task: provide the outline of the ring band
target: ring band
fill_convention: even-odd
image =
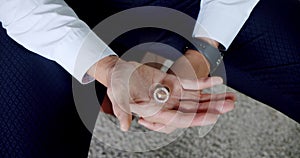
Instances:
[[[169,92],[168,88],[164,86],[160,85],[157,85],[155,88],[154,93],[153,91],[153,96],[156,102],[161,103],[159,104],[166,103],[168,101],[170,93]]]

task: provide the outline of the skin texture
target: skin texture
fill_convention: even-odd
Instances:
[[[187,101],[181,104],[181,108],[177,110],[186,113],[194,113],[201,114],[207,119],[197,120],[204,124],[196,124],[202,126],[213,124],[217,119],[217,115],[224,114],[234,109],[234,103],[236,100],[236,95],[233,93],[226,93],[218,95],[204,94],[203,95],[200,89],[199,93],[200,99],[198,106],[193,102],[189,102]],[[187,52],[173,64],[168,73],[174,74],[171,70],[176,71],[176,76],[186,79],[191,79],[195,76],[184,70],[188,69],[189,65],[183,63],[189,62],[193,68],[195,72],[198,79],[201,79],[207,77],[209,73],[209,66],[208,62],[202,54],[194,50],[187,50]],[[165,133],[170,133],[177,129],[182,127],[175,126],[171,124],[165,124],[151,121],[151,118],[139,118],[139,123],[149,129]],[[193,127],[192,123],[189,127]],[[176,119],[177,121],[180,119]],[[197,108],[197,110],[194,109]]]
[[[223,114],[230,111],[234,108],[234,103],[236,99],[235,94],[231,93],[215,94],[202,94],[202,90],[217,85],[222,84],[223,80],[219,77],[207,77],[209,72],[209,64],[203,55],[196,51],[188,50],[183,56],[174,63],[171,70],[176,70],[176,75],[172,72],[166,73],[152,67],[135,62],[130,62],[124,61],[115,56],[109,56],[104,58],[94,65],[87,73],[92,76],[98,81],[107,87],[107,92],[106,105],[111,106],[113,114],[117,117],[120,122],[120,126],[121,130],[125,131],[129,130],[133,113],[137,114],[140,118],[138,123],[152,130],[165,133],[170,133],[178,128],[186,128],[196,126],[203,126],[213,124],[217,121],[219,114]],[[157,83],[162,84],[170,89],[170,99],[164,104],[157,103],[152,97],[151,92]],[[196,73],[196,78],[186,73],[185,68],[192,67]]]

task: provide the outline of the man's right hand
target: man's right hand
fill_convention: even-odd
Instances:
[[[135,113],[141,117],[139,123],[150,129],[166,133],[169,133],[178,128],[186,128],[192,126],[201,126],[215,123],[217,119],[218,114],[225,111],[220,111],[220,106],[223,101],[228,110],[232,109],[234,102],[229,102],[225,101],[230,95],[226,93],[224,94],[200,94],[201,90],[222,83],[222,79],[218,77],[209,77],[194,80],[184,79],[163,72],[154,68],[134,62],[129,62],[121,60],[116,57],[111,56],[103,59],[88,73],[95,77],[98,81],[107,86],[109,99],[111,100],[114,113],[120,122],[121,128],[124,132],[129,129],[132,118],[132,113]],[[153,98],[150,93],[151,89],[157,83],[167,86],[170,90],[170,99],[164,104],[159,104],[153,100]]]
[[[167,73],[173,74],[183,79],[196,79],[194,78],[200,79],[207,78],[209,74],[210,70],[209,64],[205,57],[200,52],[193,50],[188,50],[185,55],[179,58],[172,66]],[[203,94],[201,90],[198,92],[200,99],[208,99],[204,102],[199,102],[198,108],[202,110],[203,115],[207,117],[208,120],[216,120],[218,115],[226,113],[233,110],[236,99],[236,94],[228,92],[221,94]],[[175,127],[169,124],[165,124],[155,123],[146,118],[147,119],[140,120],[140,123],[146,127],[153,130],[162,132],[166,133],[170,133],[176,129]],[[183,112],[189,112],[185,110],[185,109],[194,105],[194,102],[187,102],[177,110]],[[201,110],[196,112],[201,114]],[[216,117],[210,117],[214,115]]]
[[[186,51],[185,54],[175,61],[171,68],[170,68],[168,73],[172,73],[173,74],[172,70],[174,71],[175,69],[176,73],[175,75],[181,77],[181,78],[190,79],[195,78],[195,74],[197,78],[209,77],[208,76],[210,71],[210,67],[209,63],[205,57],[204,55],[203,55],[199,52],[198,51],[189,49],[189,50]],[[194,72],[186,71],[184,70],[188,70],[192,69],[193,71]]]

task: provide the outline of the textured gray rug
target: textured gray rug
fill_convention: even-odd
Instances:
[[[281,158],[287,157],[290,158],[300,158],[300,125],[282,114],[261,103],[254,100],[238,92],[238,99],[235,110],[227,114],[221,116],[215,126],[199,128],[190,128],[186,130],[177,131],[169,135],[151,132],[137,124],[135,120],[129,133],[125,134],[118,129],[116,119],[102,113],[100,114],[94,131],[89,153],[89,158],[116,157],[147,157],[154,158],[158,157],[190,158],[210,157],[215,158],[219,157],[232,158],[276,157]]]

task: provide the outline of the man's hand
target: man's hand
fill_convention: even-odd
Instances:
[[[176,61],[169,70],[176,70],[177,74],[175,75],[185,78],[189,78],[191,77],[191,73],[189,72],[183,71],[187,69],[184,67],[192,66],[197,78],[207,77],[209,75],[210,71],[210,67],[209,63],[203,54],[195,50],[192,50],[190,49],[185,52],[184,56],[183,56]],[[198,39],[204,41],[208,43],[212,46],[216,48],[218,48],[219,44],[218,42],[209,38],[202,37],[198,37]],[[174,73],[170,71],[169,71],[169,73]]]
[[[200,52],[193,50],[188,50],[185,55],[178,59],[172,66],[169,70],[169,73],[174,74],[182,78],[189,79],[195,78],[196,75],[198,79],[208,76],[210,71],[210,66],[208,62],[204,56]],[[234,107],[234,103],[236,99],[236,95],[233,93],[225,93],[218,95],[218,101],[212,98],[207,99],[207,102],[197,104],[191,103],[188,105],[186,104],[179,110],[185,112],[189,112],[183,109],[188,108],[195,106],[199,109],[203,109],[207,116],[212,113],[219,114],[225,113],[232,110]],[[145,126],[150,129],[167,133],[169,133],[176,129],[176,128],[169,125],[160,124],[151,122],[151,120],[144,119],[139,121]],[[202,99],[206,97],[212,97],[212,95],[206,94],[200,94]],[[191,66],[194,72],[188,71]],[[216,48],[219,44],[214,43]],[[210,118],[210,120],[214,120],[217,118]],[[198,113],[201,111],[197,111]],[[201,91],[198,92],[201,93]]]
[[[170,68],[168,73],[170,73],[174,74],[175,73],[171,71],[176,71],[176,73],[175,75],[180,77],[188,79],[195,78],[195,74],[198,78],[208,77],[210,70],[210,66],[206,58],[202,54],[195,50],[187,50],[183,56],[181,57],[176,61],[174,63],[171,68]],[[184,71],[190,69],[191,66],[193,70],[193,72],[188,71]]]
[[[98,81],[107,86],[109,99],[111,100],[114,113],[120,122],[121,128],[124,132],[129,129],[132,118],[132,113],[136,113],[141,117],[139,123],[153,130],[169,133],[178,128],[184,128],[192,126],[201,126],[215,123],[218,113],[221,113],[229,109],[220,109],[220,102],[224,102],[225,98],[231,97],[226,94],[210,94],[200,95],[200,91],[218,84],[222,84],[222,79],[218,77],[203,78],[194,80],[184,79],[179,78],[173,75],[162,72],[154,68],[134,62],[128,62],[121,60],[116,57],[107,57],[94,66],[88,73],[94,76]],[[155,101],[152,96],[151,93],[154,87],[158,83],[168,87],[170,90],[170,99],[164,104],[160,104]],[[233,105],[230,101],[228,107]],[[209,108],[212,112],[207,114]],[[166,128],[160,128],[160,126],[168,127]],[[149,123],[154,126],[147,125]]]

